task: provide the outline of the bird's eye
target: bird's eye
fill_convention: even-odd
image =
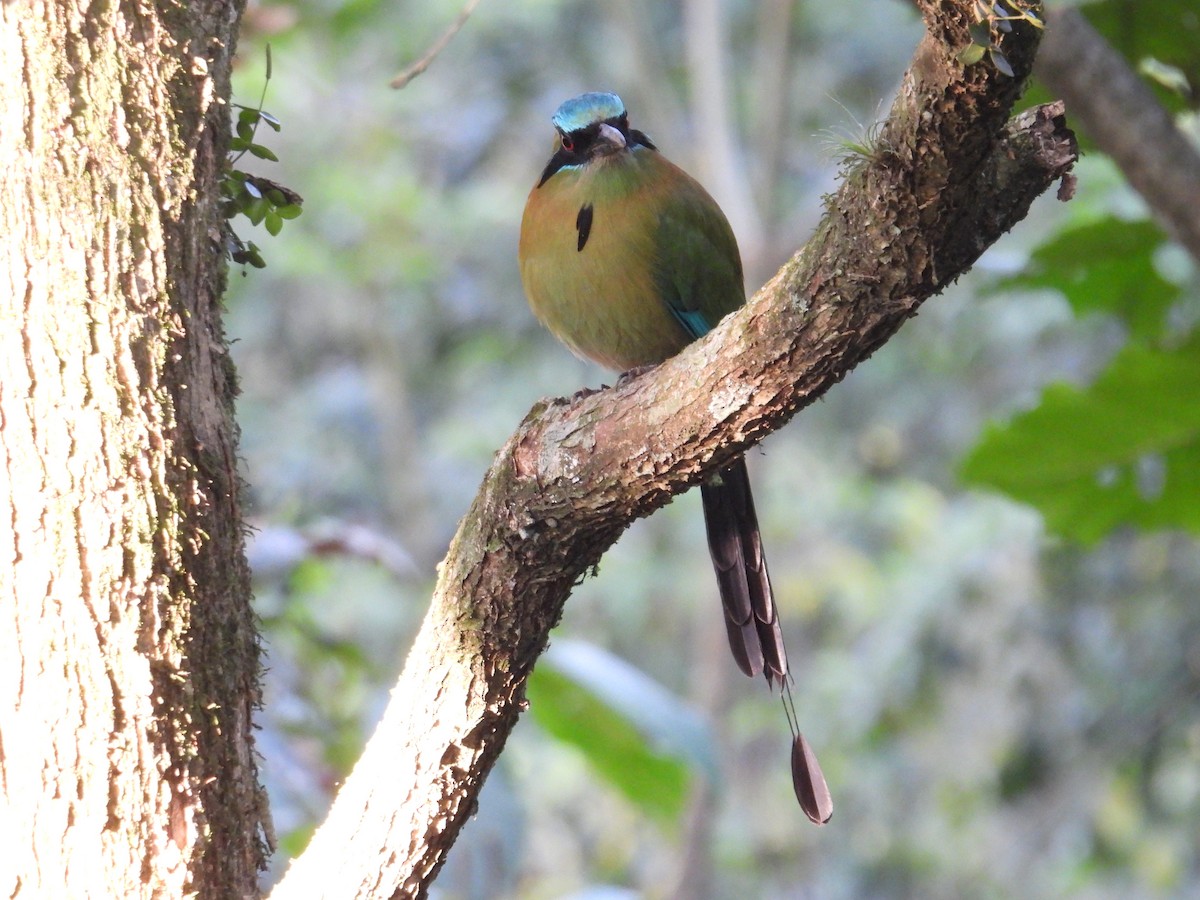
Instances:
[[[569,153],[574,151],[575,147],[575,142],[569,135],[563,135],[561,140],[562,148]]]

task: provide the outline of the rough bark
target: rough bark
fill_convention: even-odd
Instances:
[[[228,139],[227,82],[240,2],[98,4],[61,0],[0,5],[0,438],[0,623],[0,796],[5,829],[0,859],[0,895],[30,897],[235,897],[253,895],[264,855],[259,825],[265,813],[254,760],[249,718],[257,700],[258,655],[241,534],[231,406],[234,386],[218,315],[224,276],[216,187]]]
[[[1072,166],[1076,148],[1058,109],[1040,109],[1010,123],[1007,116],[1031,65],[1038,34],[1018,25],[1003,47],[1019,78],[1007,78],[985,62],[965,69],[956,54],[969,43],[967,29],[974,2],[923,2],[928,28],[871,157],[851,165],[814,238],[748,304],[705,339],[651,373],[570,403],[557,401],[537,405],[498,455],[443,562],[431,606],[382,722],[310,845],[273,893],[274,898],[422,897],[473,806],[478,790],[524,706],[524,684],[571,589],[633,519],[648,514],[790,419],[875,350],[930,297],[963,273],[985,248],[1023,217],[1032,201]]]

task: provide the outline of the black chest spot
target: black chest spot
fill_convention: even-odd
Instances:
[[[578,235],[577,242],[577,251],[582,251],[587,242],[590,233],[593,220],[593,206],[590,204],[585,204],[580,209],[577,215],[576,223],[576,227]]]

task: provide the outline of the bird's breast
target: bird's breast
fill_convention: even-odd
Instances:
[[[531,308],[539,320],[574,352],[617,371],[657,363],[678,352],[690,339],[660,294],[655,272],[661,199],[632,153],[616,158],[578,169],[563,169],[530,193],[522,220],[519,255],[523,283]]]

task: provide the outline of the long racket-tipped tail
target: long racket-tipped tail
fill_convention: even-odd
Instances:
[[[832,815],[832,799],[815,753],[800,732],[791,695],[788,663],[765,558],[745,461],[742,456],[701,486],[709,548],[718,581],[728,639],[734,657],[743,672],[753,677],[764,673],[770,685],[779,686],[792,735],[791,767],[794,791],[806,816],[816,824],[826,824]]]

